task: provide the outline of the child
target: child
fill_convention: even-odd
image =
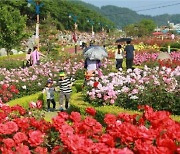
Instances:
[[[60,102],[60,111],[63,111],[63,107],[64,97],[65,99],[65,108],[68,109],[68,107],[70,96],[71,91],[72,93],[71,87],[73,83],[75,80],[71,77],[66,77],[65,73],[62,69],[59,73],[59,78],[58,82],[60,89],[59,104]]]
[[[47,109],[48,107],[47,111],[50,112],[50,101],[53,105],[53,112],[55,110],[56,104],[54,98],[54,92],[55,90],[53,86],[52,88],[53,82],[53,81],[49,79],[47,82],[47,86],[43,89],[43,93],[47,92],[46,93],[47,101]]]
[[[116,69],[118,69],[118,71],[121,67],[122,69],[123,57],[123,53],[122,46],[120,45],[116,46],[118,47],[118,49],[115,53],[116,65]]]

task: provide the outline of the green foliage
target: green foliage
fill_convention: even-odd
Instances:
[[[18,45],[24,36],[24,32],[26,17],[21,16],[19,10],[16,9],[10,6],[3,5],[5,6],[1,6],[0,11],[0,43],[0,47],[5,47],[9,54],[10,49]]]
[[[23,62],[25,59],[25,54],[19,54],[21,55],[16,55],[2,56],[0,58],[0,68],[5,68],[9,70],[12,69],[19,68],[23,67]]]
[[[147,36],[153,32],[156,26],[155,22],[152,20],[144,19],[142,20],[138,23],[129,25],[126,27],[125,28],[125,32],[126,32],[128,36],[139,36],[137,37]]]
[[[108,6],[104,6],[100,8],[90,5],[88,5],[87,3],[83,5],[91,9],[99,12],[110,20],[115,23],[115,25],[119,28],[123,28],[128,25],[131,24],[133,24],[139,22],[143,19],[149,19],[154,21],[158,26],[167,25],[167,21],[169,21],[169,20],[174,23],[180,23],[180,16],[179,14],[173,15],[166,14],[155,16],[145,15],[141,15],[134,11],[130,9],[126,8],[109,5]]]
[[[42,93],[40,92],[37,93],[32,95],[31,95],[16,99],[9,102],[8,101],[8,105],[12,106],[17,105],[19,105],[27,109],[29,108],[29,102],[34,101],[36,102],[38,100],[43,100],[41,101],[45,102],[45,100]]]
[[[173,51],[178,51],[180,48],[180,42],[174,42],[170,43],[167,43],[163,44],[160,50],[163,51],[167,52],[168,50],[168,46],[170,46],[172,52]]]
[[[116,114],[117,115],[119,113],[137,114],[141,114],[140,112],[132,110],[128,110],[121,107],[115,106],[104,106],[96,107],[91,104],[90,104],[87,102],[83,101],[83,97],[82,93],[74,93],[71,97],[71,102],[70,100],[71,107],[71,111],[76,111],[82,113],[80,114],[85,114],[85,109],[88,107],[94,107],[96,109],[97,113],[96,112],[96,117],[95,117],[98,121],[103,122],[104,115],[108,113]],[[180,116],[171,116],[173,119],[180,122]]]
[[[76,92],[81,92],[82,91],[82,87],[84,82],[84,80],[76,80],[74,84],[72,85],[76,88]]]
[[[96,31],[100,31],[101,29],[101,25],[97,23],[101,23],[104,25],[109,25],[113,26],[114,25],[111,21],[104,17],[99,13],[85,7],[81,4],[74,2],[75,1],[55,0],[51,1],[47,0],[43,0],[39,2],[45,4],[41,7],[40,12],[40,21],[41,23],[41,19],[45,19],[45,22],[52,21],[53,25],[60,30],[68,29],[69,30],[73,30],[74,28],[74,22],[72,18],[70,20],[69,15],[69,14],[73,14],[74,16],[78,16],[77,18],[78,30],[85,31],[89,31],[91,30],[91,26],[87,21],[87,19],[91,19],[95,24],[94,25],[94,30]],[[5,5],[11,6],[14,8],[19,9],[22,15],[27,15],[28,19],[27,22],[28,26],[30,26],[35,23],[36,19],[35,9],[34,5],[31,5],[31,7],[27,7],[27,1],[25,0],[17,1],[5,0],[1,0],[0,4]],[[42,20],[42,24],[44,24],[44,20]]]
[[[165,89],[162,84],[160,86],[152,84],[147,87],[149,88],[144,89],[142,93],[139,93],[138,98],[139,99],[129,99],[129,97],[127,95],[123,96],[122,94],[117,97],[116,104],[117,105],[124,108],[129,109],[137,110],[137,107],[140,105],[148,105],[152,107],[156,110],[164,110],[169,111],[174,114],[176,115],[180,115],[180,96],[178,93],[170,92],[165,91]]]

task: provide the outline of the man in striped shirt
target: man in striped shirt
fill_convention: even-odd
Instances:
[[[76,79],[74,79],[71,77],[67,77],[66,78],[65,73],[62,69],[62,71],[60,71],[59,75],[59,79],[58,83],[60,88],[60,94],[59,99],[60,107],[60,111],[63,111],[63,103],[65,98],[65,108],[67,109],[68,107],[70,96],[71,91],[72,93],[72,88],[71,90],[72,85],[75,80]]]

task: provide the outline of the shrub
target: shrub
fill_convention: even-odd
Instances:
[[[0,57],[0,68],[5,68],[9,70],[12,69],[18,68],[22,68],[23,66],[23,62],[25,59],[25,54],[22,54],[18,55],[14,55],[4,56]]]
[[[98,121],[103,122],[104,115],[108,113],[111,113],[117,115],[119,113],[137,114],[141,114],[142,113],[134,110],[128,110],[121,107],[115,106],[114,105],[108,106],[101,106],[97,107],[87,102],[83,101],[83,94],[81,93],[73,93],[71,97],[70,103],[71,105],[70,112],[73,111],[77,111],[81,113],[81,114],[85,114],[86,112],[86,108],[91,107],[95,108],[97,112],[96,113],[96,117],[95,117]],[[175,120],[180,122],[180,116],[176,116],[172,115],[172,118]]]
[[[27,109],[29,108],[29,102],[34,101],[40,100],[44,103],[46,101],[44,95],[40,92],[37,93],[32,95],[31,95],[16,99],[9,102],[8,103],[9,106],[12,106],[19,105]]]
[[[151,69],[145,66],[143,70],[139,69],[129,70],[126,72],[120,71],[114,74],[113,72],[106,76],[98,77],[97,76],[93,77],[87,82],[87,86],[84,88],[85,100],[92,104],[96,106],[112,105],[116,105],[125,108],[136,110],[139,105],[148,105],[152,107],[157,110],[166,110],[178,115],[180,114],[179,107],[180,101],[180,97],[178,87],[178,80],[180,66],[174,69],[164,67],[160,68],[158,67]]]

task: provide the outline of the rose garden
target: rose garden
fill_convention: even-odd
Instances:
[[[0,151],[5,154],[18,153],[42,153],[40,154],[50,153],[54,154],[61,153],[120,153],[124,154],[139,153],[179,153],[180,135],[180,126],[179,122],[180,106],[179,86],[180,78],[180,53],[177,51],[171,52],[172,61],[156,61],[157,57],[160,52],[157,48],[150,48],[148,44],[148,51],[145,44],[143,49],[138,49],[138,43],[136,47],[137,52],[134,60],[135,70],[127,70],[123,69],[118,71],[114,68],[114,59],[112,56],[115,50],[112,45],[108,47],[109,58],[102,60],[101,70],[103,75],[100,77],[98,73],[87,81],[86,86],[82,87],[84,78],[83,57],[80,51],[78,55],[59,52],[58,58],[49,60],[45,59],[42,65],[25,68],[15,68],[9,65],[0,69],[1,75],[1,82],[0,95],[1,99],[0,108]],[[50,113],[45,111],[46,105],[46,98],[41,92],[48,78],[50,77],[57,81],[58,73],[59,68],[64,68],[69,76],[74,75],[76,80],[73,86],[73,92],[71,97],[70,106],[67,112],[63,112],[55,111]],[[12,62],[22,64],[22,58],[24,55],[10,56]],[[55,100],[58,105],[58,92]],[[4,59],[0,61],[3,63]]]
[[[124,27],[119,27],[116,23],[97,11],[99,8],[94,10],[90,8],[78,1],[53,0],[53,2],[41,0],[24,0],[18,1],[0,0],[0,116],[0,154],[119,154],[180,154],[180,35],[175,35],[170,26],[167,33],[159,32],[154,32],[157,25],[153,20],[145,19],[141,21],[128,25],[129,20],[122,20]],[[90,76],[85,65],[86,53],[94,45],[99,47],[99,51],[102,47],[106,55],[101,59],[97,59],[100,65],[95,68]],[[60,83],[66,75],[75,82],[69,85],[71,91],[69,107],[66,100],[62,106],[60,97],[62,91]],[[118,39],[125,39],[123,38],[132,40],[133,47],[135,52],[132,69],[127,69],[127,52],[125,48],[127,41],[117,42]],[[46,87],[52,88],[54,93],[53,98],[56,103],[56,107],[49,108],[47,101],[51,97],[43,92]],[[125,55],[122,56],[122,68],[117,69],[116,53],[120,44]],[[28,55],[29,49],[35,47],[36,55],[34,55],[36,63],[32,64],[32,52]],[[107,13],[114,12],[109,10],[103,12]],[[118,21],[116,15],[112,17]],[[40,55],[37,59],[37,51]],[[132,17],[136,21],[133,13]],[[120,14],[125,17],[126,14]]]

